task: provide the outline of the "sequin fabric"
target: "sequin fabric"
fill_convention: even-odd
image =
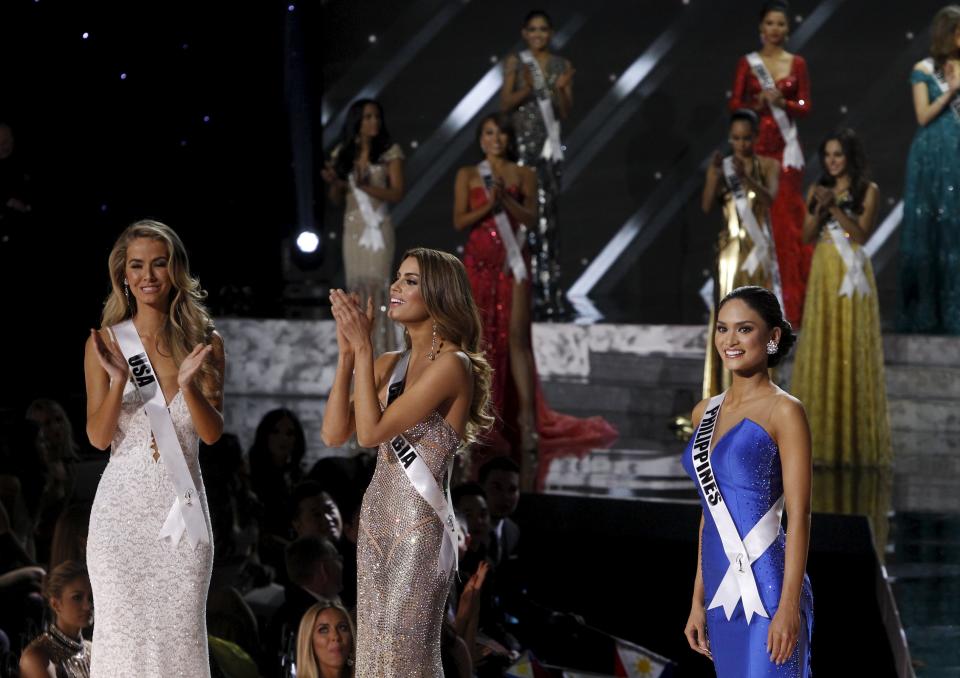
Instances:
[[[548,136],[536,98],[532,94],[513,111],[513,121],[520,164],[536,169],[538,184],[537,204],[539,215],[537,226],[528,230],[528,246],[532,254],[530,263],[532,274],[532,307],[535,317],[544,318],[555,316],[564,308],[563,295],[559,283],[560,272],[559,261],[559,241],[557,205],[561,183],[561,162],[542,158],[543,145]],[[555,118],[560,119],[556,103],[556,80],[566,69],[566,60],[556,55],[550,54],[543,74],[552,94]],[[527,68],[517,56],[514,91],[524,88],[524,81],[521,68]]]
[[[805,313],[806,323],[799,342],[791,380],[791,392],[805,404],[811,431],[814,464],[828,466],[883,466],[890,463],[892,455],[885,382],[883,349],[876,285],[869,256],[865,258],[863,267],[871,292],[867,297],[859,294],[841,297],[838,293],[846,273],[846,267],[828,233],[824,229],[816,248],[807,293]],[[861,247],[850,239],[849,244],[856,251]]]
[[[345,283],[347,291],[360,293],[362,299],[373,298],[375,314],[372,338],[376,355],[399,348],[398,326],[386,317],[389,298],[389,285],[394,273],[395,233],[389,213],[381,223],[380,228],[386,248],[374,251],[359,245],[359,239],[365,228],[365,223],[352,191],[348,190],[345,199],[343,242],[343,257],[345,273]],[[393,144],[376,162],[369,165],[369,184],[385,189],[388,185],[388,165],[392,160],[405,158],[399,144]],[[381,202],[371,195],[370,199],[374,210],[379,208]],[[338,152],[338,148],[331,154],[335,163]]]
[[[769,677],[810,678],[810,645],[813,621],[813,599],[809,580],[805,574],[800,600],[801,630],[796,648],[787,662],[779,667],[771,662],[766,649],[767,635],[771,621],[779,606],[785,563],[785,534],[781,527],[778,537],[762,555],[751,565],[767,618],[755,615],[747,625],[741,600],[728,621],[722,606],[707,611],[707,632],[718,678]],[[783,493],[782,473],[778,447],[763,427],[749,419],[743,419],[714,443],[711,458],[714,476],[740,537],[744,538]],[[730,564],[708,506],[697,483],[703,508],[702,568],[705,606],[709,606]],[[696,478],[691,458],[692,438],[683,455],[682,464],[691,478]]]
[[[137,390],[129,382],[124,393],[109,462],[99,484],[91,513],[87,550],[88,567],[96,609],[91,678],[165,678],[176,677],[203,678],[209,676],[205,607],[213,563],[212,536],[206,496],[198,463],[198,437],[182,394],[178,392],[168,406],[189,469],[197,489],[209,535],[209,543],[192,547],[184,536],[176,546],[157,538],[176,496],[163,461],[153,461],[150,424]]]
[[[52,624],[47,630],[31,642],[26,650],[38,652],[40,656],[47,658],[54,667],[56,678],[89,678],[90,674],[91,654],[91,643],[83,639],[74,639],[67,636]]]
[[[784,311],[795,328],[801,325],[806,285],[813,254],[813,247],[802,243],[802,229],[806,208],[802,192],[803,169],[781,167],[777,194],[771,207],[770,217],[782,282]],[[805,117],[811,112],[810,79],[805,61],[800,55],[794,55],[788,75],[776,81],[777,89],[783,94],[786,113],[793,121]],[[759,118],[759,128],[754,145],[754,152],[759,155],[771,157],[782,163],[785,142],[768,105],[757,111]],[[753,109],[761,87],[759,81],[753,73],[745,56],[738,63],[729,105],[731,111],[743,108]]]
[[[918,129],[911,145],[907,161],[903,217],[900,230],[898,331],[904,332],[960,334],[960,123],[948,105],[937,117]],[[931,102],[940,96],[940,89],[932,75],[917,69],[911,72],[911,83],[925,83]]]
[[[440,637],[450,578],[439,571],[438,563],[444,531],[437,514],[412,486],[388,442],[379,446],[376,470],[362,501],[358,550],[357,636],[355,678],[443,678],[440,651]],[[436,411],[403,434],[408,442],[414,446],[440,486],[446,483],[446,470],[460,444],[460,437]]]

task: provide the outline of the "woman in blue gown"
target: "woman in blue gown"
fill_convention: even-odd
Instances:
[[[957,96],[960,85],[960,8],[953,5],[940,9],[933,21],[930,57],[917,63],[911,73],[915,111],[919,126],[908,155],[900,245],[900,293],[897,329],[902,332],[939,333],[960,334],[960,107]]]
[[[732,386],[724,393],[698,403],[692,418],[698,427],[683,456],[684,468],[697,484],[704,508],[700,526],[700,551],[690,615],[684,632],[692,649],[713,659],[718,678],[757,678],[771,676],[806,678],[810,675],[810,646],[813,618],[812,592],[805,571],[809,540],[812,463],[810,433],[802,404],[770,381],[768,368],[780,363],[796,339],[774,294],[762,287],[747,286],[734,289],[719,303],[714,343],[725,367],[733,372]],[[780,523],[784,506],[791,519],[789,535],[784,532]]]

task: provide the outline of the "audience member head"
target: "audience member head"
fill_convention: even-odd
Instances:
[[[471,538],[471,545],[484,543],[488,540],[491,529],[490,515],[482,487],[475,483],[466,483],[453,488],[452,495],[454,510],[463,515],[467,522]]]
[[[74,440],[72,426],[63,407],[53,399],[35,399],[26,409],[26,418],[38,425],[45,445],[48,460],[66,460],[76,458],[76,444]]]
[[[346,678],[352,674],[355,631],[352,619],[346,609],[337,603],[327,601],[316,603],[307,610],[301,619],[297,639],[297,678],[320,678],[331,676]]]
[[[93,622],[93,600],[90,582],[85,564],[77,561],[65,561],[53,569],[47,576],[44,583],[44,595],[54,615],[57,627],[66,635],[72,638],[79,637],[82,630],[89,627]]]
[[[288,577],[295,584],[319,596],[330,599],[338,598],[342,589],[342,577],[343,571],[342,558],[331,541],[321,537],[309,536],[298,539],[287,546],[285,556]]]
[[[296,414],[285,408],[278,408],[265,414],[257,426],[254,442],[249,454],[251,473],[254,483],[263,474],[272,476],[289,470],[294,477],[299,477],[300,464],[306,450],[304,430]]]
[[[343,533],[343,521],[338,507],[329,494],[323,490],[321,485],[315,481],[307,480],[300,483],[293,488],[291,495],[291,523],[297,538],[308,536],[323,537],[327,538],[334,542],[338,542]]]
[[[785,358],[796,339],[790,323],[784,316],[778,299],[770,290],[757,286],[743,286],[733,290],[720,301],[717,311],[717,325],[715,329],[715,346],[726,368],[736,371],[758,369],[776,366]],[[736,345],[728,356],[725,349],[730,342],[727,336],[735,332]]]
[[[960,6],[952,4],[940,9],[934,17],[931,28],[931,37],[930,54],[934,61],[937,68],[941,70],[948,59],[955,58],[960,54]]]
[[[60,564],[67,561],[86,562],[86,549],[91,508],[90,503],[76,503],[69,506],[62,511],[58,517],[54,528],[50,556],[49,570],[53,570]]]
[[[480,468],[478,478],[484,492],[492,521],[496,523],[514,513],[517,507],[520,495],[519,488],[520,469],[518,465],[507,456],[494,457]]]

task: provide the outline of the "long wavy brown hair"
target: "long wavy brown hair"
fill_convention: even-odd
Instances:
[[[466,271],[461,261],[449,253],[427,248],[413,248],[405,252],[399,261],[412,257],[417,260],[420,271],[420,292],[431,319],[436,323],[439,334],[455,345],[469,357],[472,367],[474,386],[469,418],[464,437],[467,444],[474,442],[478,435],[492,426],[494,419],[490,411],[490,394],[492,370],[482,351],[482,328],[479,312],[474,301]],[[410,348],[410,336],[406,335],[406,345]]]
[[[958,50],[956,44],[956,38],[957,32],[960,27],[960,6],[953,4],[941,8],[934,17],[931,28],[931,38],[930,55],[934,58],[936,69],[942,69],[947,59],[958,57]]]
[[[127,250],[130,243],[139,238],[147,238],[163,242],[169,255],[167,267],[173,288],[171,295],[167,320],[160,333],[161,345],[170,351],[178,367],[197,343],[209,343],[214,330],[214,325],[204,303],[207,294],[201,287],[198,279],[191,277],[187,252],[179,236],[166,224],[152,220],[141,220],[132,224],[119,236],[110,253],[108,263],[112,289],[105,302],[101,318],[101,328],[106,328],[135,316],[137,312],[137,302],[134,296],[125,294]],[[218,395],[213,392],[217,377],[216,369],[206,360],[201,368],[201,383],[204,394],[208,397]]]

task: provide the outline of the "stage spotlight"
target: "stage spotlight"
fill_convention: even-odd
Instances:
[[[304,230],[297,236],[296,245],[301,252],[307,254],[313,254],[317,249],[320,242],[319,236],[314,231]]]

